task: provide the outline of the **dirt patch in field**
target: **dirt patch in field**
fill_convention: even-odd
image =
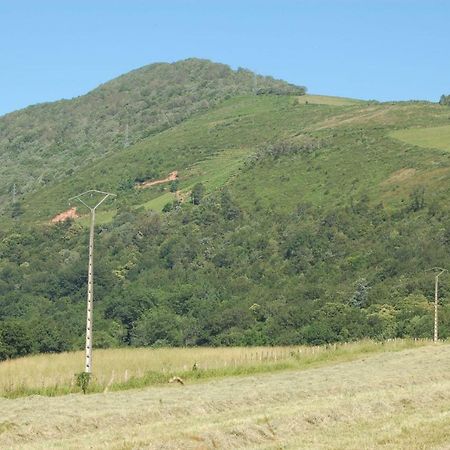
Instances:
[[[402,182],[412,177],[413,177],[416,172],[416,169],[412,168],[403,168],[393,173],[385,180],[380,184],[385,185],[393,184],[397,183]]]
[[[51,223],[57,223],[65,221],[69,219],[75,219],[80,217],[80,216],[77,212],[77,211],[76,207],[73,207],[68,210],[57,215],[53,218],[52,217]]]
[[[136,187],[139,189],[143,189],[147,188],[172,181],[174,181],[179,178],[178,171],[172,171],[166,178],[157,180],[149,180],[139,184]]]

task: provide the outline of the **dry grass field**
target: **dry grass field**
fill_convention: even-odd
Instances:
[[[0,399],[0,447],[16,449],[86,448],[103,449],[236,449],[241,448],[290,449],[450,449],[450,344],[429,345],[400,350],[361,354],[356,359],[339,362],[330,358],[329,363],[298,370],[288,370],[248,376],[223,377],[184,385],[171,385],[87,395],[76,394],[54,397],[35,396],[13,399]]]
[[[126,348],[94,350],[94,377],[90,386],[90,392],[100,392],[127,389],[165,383],[173,376],[181,376],[185,379],[194,381],[225,376],[252,374],[287,369],[296,369],[354,359],[364,354],[385,351],[396,351],[406,348],[423,345],[428,341],[396,340],[384,343],[379,343],[368,340],[355,343],[314,347],[308,346],[277,347],[175,348]],[[80,351],[55,354],[41,354],[0,362],[0,396],[11,398],[36,394],[52,396],[80,392],[75,382],[75,374],[82,370],[84,361],[84,353]]]

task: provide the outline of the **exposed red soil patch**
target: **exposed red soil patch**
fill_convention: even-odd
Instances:
[[[166,183],[171,181],[175,181],[178,177],[178,171],[173,171],[167,177],[163,179],[150,181],[146,181],[137,185],[136,187],[140,189],[142,189],[161,184]]]
[[[74,219],[80,217],[80,216],[77,212],[76,207],[73,207],[68,210],[57,215],[50,221],[53,223],[57,223],[62,222],[69,219]]]

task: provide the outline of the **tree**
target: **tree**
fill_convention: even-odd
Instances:
[[[202,201],[205,189],[203,184],[201,183],[197,183],[193,188],[191,194],[191,200],[194,205],[199,205]]]
[[[12,358],[26,355],[32,352],[33,348],[33,340],[31,336],[27,325],[24,321],[16,320],[11,320],[2,323],[0,327],[0,359]]]
[[[442,105],[450,105],[450,95],[442,95],[440,98],[439,104]]]
[[[167,202],[169,203],[166,203],[162,209],[162,213],[163,211],[164,213],[172,211],[173,207],[173,203],[171,202]]]
[[[153,308],[144,313],[140,319],[136,323],[133,329],[132,336],[132,344],[138,346],[171,346],[182,345],[181,318],[167,308],[163,307]]]
[[[425,205],[425,198],[424,200],[425,188],[422,186],[417,186],[412,192],[410,195],[410,210],[414,212],[416,212],[423,208]]]
[[[359,308],[365,308],[368,304],[368,296],[370,288],[366,279],[362,278],[357,281],[356,285],[355,290],[350,300],[350,305]]]

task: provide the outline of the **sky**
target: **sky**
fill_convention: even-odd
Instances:
[[[246,0],[208,0],[0,0],[0,115],[32,104],[82,95],[102,83],[136,68],[155,62],[171,62],[191,57],[204,58],[227,64],[233,68],[242,67],[307,87],[310,93],[378,100],[382,101],[418,99],[437,101],[442,93],[450,94],[450,1],[442,0]]]

